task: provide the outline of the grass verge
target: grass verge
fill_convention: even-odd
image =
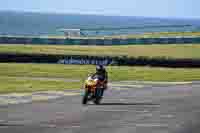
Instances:
[[[14,93],[12,92],[19,93],[29,92],[44,91],[54,91],[58,90],[60,91],[70,89],[76,89],[80,88],[81,84],[78,82],[68,82],[56,80],[47,80],[33,79],[29,79],[18,77],[11,77],[1,76],[0,79],[0,85],[1,83],[0,92],[1,94],[8,93]]]
[[[85,55],[100,56],[104,55],[105,56],[121,56],[136,57],[140,57],[140,56],[152,58],[161,57],[180,59],[186,58],[193,59],[199,59],[200,57],[200,45],[196,44],[177,44],[179,45],[174,44],[172,45],[135,45],[115,46],[75,46],[55,45],[0,45],[0,53],[11,53],[32,54],[40,54],[59,55],[57,54],[64,55]]]
[[[94,72],[96,66],[88,65],[70,65],[36,64],[28,64],[4,63],[0,63],[0,93],[23,92],[45,91],[50,90],[57,90],[76,89],[80,89],[82,84],[88,73]],[[107,68],[109,75],[111,81],[135,80],[142,81],[189,81],[200,80],[200,69],[181,69],[161,68],[139,67],[125,67],[111,66]],[[81,81],[79,82],[66,81],[62,79],[76,79]]]

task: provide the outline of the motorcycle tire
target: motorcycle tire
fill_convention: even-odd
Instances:
[[[94,101],[94,102],[96,105],[100,104],[100,102],[102,98],[102,90],[101,89],[97,89],[96,92],[95,97],[96,97]]]
[[[97,97],[94,101],[95,104],[98,105],[100,104],[100,99],[97,99]]]
[[[89,95],[88,91],[85,91],[85,93],[82,99],[82,103],[83,105],[87,104],[88,100],[88,95]]]

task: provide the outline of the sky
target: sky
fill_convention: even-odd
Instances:
[[[40,12],[63,13],[67,13],[90,14],[111,15],[130,16],[137,16],[152,17],[175,18],[200,18],[200,10],[199,6],[200,4],[200,0],[0,0],[0,10],[6,10],[23,11]]]

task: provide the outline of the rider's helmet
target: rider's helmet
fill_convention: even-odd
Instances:
[[[103,65],[97,65],[96,68],[96,72],[98,73],[105,72],[105,69]]]

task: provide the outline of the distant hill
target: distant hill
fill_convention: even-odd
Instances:
[[[69,14],[61,14],[39,13],[24,12],[4,11],[0,11],[0,34],[11,34],[28,35],[51,34],[59,34],[59,33],[55,31],[60,28],[89,28],[112,27],[132,27],[143,26],[174,25],[178,25],[176,24],[185,25],[191,25],[195,26],[188,29],[180,29],[180,27],[174,28],[173,29],[169,27],[164,29],[160,28],[161,29],[156,29],[155,27],[151,29],[138,29],[132,32],[144,32],[163,31],[167,30],[174,31],[200,31],[200,25],[199,20],[174,19],[149,18],[141,17],[133,17],[111,16],[105,16],[91,15]]]

